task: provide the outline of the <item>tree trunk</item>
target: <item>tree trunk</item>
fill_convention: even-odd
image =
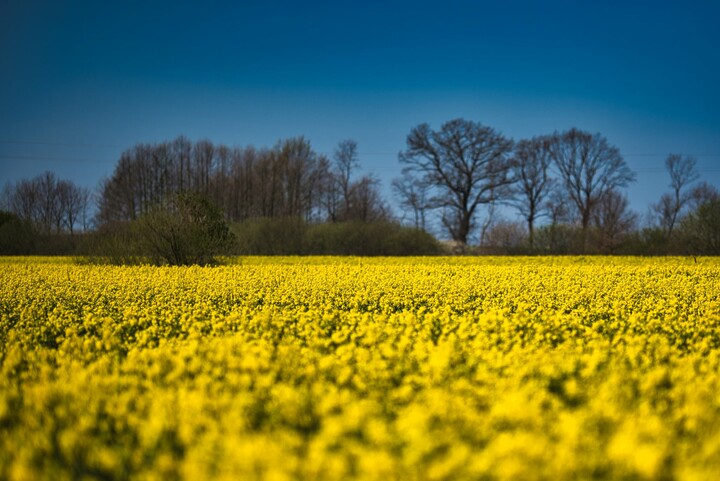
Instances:
[[[528,229],[528,240],[530,248],[531,250],[534,246],[534,221],[533,217],[528,217],[527,221]]]

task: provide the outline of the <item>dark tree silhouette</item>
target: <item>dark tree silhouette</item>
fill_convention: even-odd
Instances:
[[[625,237],[636,227],[637,219],[637,215],[629,210],[629,202],[626,196],[616,190],[609,190],[602,198],[599,204],[593,213],[593,222],[595,226],[597,238],[596,243],[598,250],[604,254],[615,254]]]
[[[534,230],[535,222],[546,206],[545,202],[553,186],[553,181],[550,176],[549,169],[552,160],[550,153],[550,139],[546,137],[535,137],[529,140],[522,140],[517,143],[514,153],[515,162],[513,168],[514,175],[517,181],[513,203],[525,220],[528,231],[528,243],[532,249],[534,242]]]
[[[134,226],[139,235],[141,255],[148,256],[156,264],[182,265],[197,264],[201,265],[214,263],[216,255],[223,252],[233,240],[222,212],[205,197],[199,194],[184,193],[170,196],[137,220]]]
[[[72,181],[60,179],[53,173],[48,171],[31,179],[24,179],[7,187],[5,194],[7,207],[23,221],[31,225],[40,233],[46,235],[68,233],[73,234],[79,228],[85,230],[89,227],[87,219],[90,200],[90,193],[88,189],[75,185]]]
[[[491,203],[497,199],[507,197],[512,180],[512,160],[508,157],[514,143],[491,128],[478,123],[461,119],[455,119],[443,124],[439,130],[433,131],[428,124],[422,124],[412,129],[407,138],[407,150],[399,155],[400,162],[406,165],[407,171],[421,175],[434,191],[434,204],[445,212],[443,223],[453,239],[465,246],[473,229],[478,206]]]
[[[562,133],[555,133],[550,142],[550,154],[565,190],[577,210],[582,229],[582,251],[587,251],[588,229],[593,213],[607,193],[618,188],[626,186],[635,179],[635,175],[626,164],[618,149],[610,144],[605,137],[599,134],[591,134],[574,128]]]
[[[340,142],[334,153],[335,165],[335,177],[339,188],[339,192],[342,197],[342,204],[346,212],[350,212],[351,194],[351,179],[352,173],[359,165],[357,150],[357,144],[354,140],[348,139]]]
[[[695,169],[696,163],[696,159],[689,156],[683,157],[678,154],[670,154],[665,161],[665,165],[671,180],[670,186],[673,192],[663,194],[658,203],[652,205],[652,209],[659,215],[660,224],[665,233],[667,244],[671,241],[674,229],[684,208],[691,202],[692,191],[687,191],[687,187],[696,180],[699,176]]]

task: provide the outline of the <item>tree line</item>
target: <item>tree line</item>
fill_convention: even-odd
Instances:
[[[227,252],[300,254],[307,253],[435,253],[426,230],[452,240],[448,245],[460,252],[547,253],[720,254],[717,188],[699,181],[695,158],[672,153],[665,161],[671,188],[650,207],[651,215],[642,226],[639,215],[631,211],[624,191],[637,179],[618,150],[604,136],[574,129],[516,141],[481,123],[456,118],[433,130],[427,123],[414,127],[407,136],[405,149],[397,156],[403,168],[402,176],[392,180],[392,192],[402,213],[399,220],[381,194],[379,180],[371,175],[356,175],[360,167],[357,142],[343,139],[330,157],[315,152],[303,136],[284,140],[270,148],[232,147],[203,140],[194,142],[183,136],[167,142],[138,144],[122,153],[112,174],[93,193],[49,172],[5,186],[2,199],[4,213],[0,217],[0,251],[7,253],[31,253],[33,244],[54,246],[40,251],[57,251],[88,243],[66,240],[94,238],[110,232],[126,244],[129,226],[145,226],[145,241],[172,237],[162,232],[150,232],[154,225],[165,225],[173,232],[191,232],[172,222],[171,217],[195,223],[213,213],[229,224],[235,247]],[[522,221],[508,220],[502,213],[515,211]],[[198,208],[211,209],[198,218]],[[401,220],[414,234],[402,231]]]
[[[665,163],[670,179],[671,192],[665,193],[651,206],[652,216],[647,225],[641,228],[637,214],[631,211],[624,191],[637,177],[626,164],[619,150],[599,133],[593,134],[575,128],[514,142],[487,125],[456,118],[433,131],[427,123],[413,128],[407,138],[407,149],[398,156],[404,166],[403,177],[392,182],[403,207],[412,211],[416,225],[423,227],[429,212],[437,214],[446,233],[462,249],[468,245],[472,234],[479,230],[479,245],[506,252],[541,253],[632,253],[636,254],[719,253],[717,240],[720,224],[716,223],[719,196],[716,188],[704,182],[697,183],[698,176],[695,158],[670,154]],[[499,206],[513,207],[523,220],[523,225],[516,222],[498,221],[496,214]],[[542,217],[547,221],[537,231],[538,223]]]
[[[232,148],[202,140],[194,143],[182,136],[173,141],[156,144],[140,144],[123,153],[111,177],[102,182],[99,195],[97,221],[101,225],[113,222],[131,221],[143,215],[169,195],[180,192],[193,192],[205,196],[222,210],[230,222],[241,222],[255,218],[301,218],[308,222],[333,221],[356,221],[369,222],[389,219],[389,210],[378,190],[379,182],[369,174],[354,180],[353,173],[358,167],[357,143],[348,139],[339,143],[332,160],[313,151],[309,142],[302,137],[283,140],[270,149]]]

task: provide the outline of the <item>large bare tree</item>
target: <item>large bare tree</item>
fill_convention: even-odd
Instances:
[[[491,203],[506,196],[513,181],[510,154],[513,142],[491,128],[478,123],[461,119],[445,122],[438,131],[433,131],[428,124],[422,124],[412,129],[407,138],[407,150],[399,154],[399,161],[407,166],[405,170],[419,174],[433,187],[435,206],[444,210],[443,223],[454,241],[466,245],[475,225],[475,217],[479,206]]]
[[[593,213],[608,192],[626,186],[635,179],[635,175],[626,164],[618,148],[610,144],[604,136],[586,132],[573,128],[565,132],[553,134],[550,144],[550,154],[566,192],[577,210],[582,229],[582,249],[587,250],[588,230]]]

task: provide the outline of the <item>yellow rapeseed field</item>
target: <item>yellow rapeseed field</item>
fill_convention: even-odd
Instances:
[[[223,267],[162,268],[77,265],[68,259],[0,258],[0,480],[132,479],[149,480],[490,480],[661,479],[716,480],[720,474],[720,260],[707,258],[479,258],[240,258]]]

